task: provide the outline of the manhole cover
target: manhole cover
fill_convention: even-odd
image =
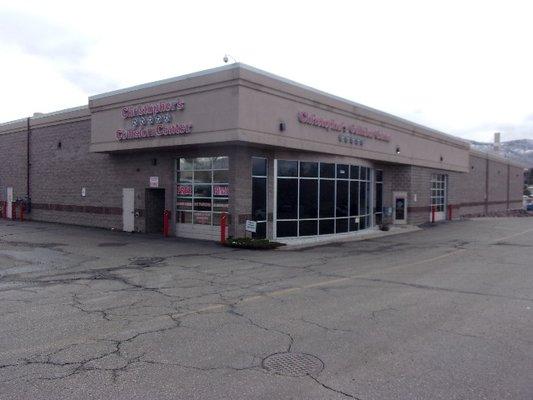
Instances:
[[[276,353],[265,358],[262,363],[263,368],[270,372],[281,375],[297,377],[308,375],[316,375],[322,371],[324,367],[323,362],[315,356],[309,354],[303,353],[283,352],[285,353]]]

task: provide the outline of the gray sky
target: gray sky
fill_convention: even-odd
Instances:
[[[0,89],[0,122],[28,116],[37,111],[46,112],[86,104],[89,95],[220,66],[226,52],[239,61],[316,88],[464,138],[490,142],[494,131],[502,131],[502,140],[533,137],[533,22],[533,3],[526,1],[431,0],[305,1],[141,1],[8,1],[0,0]]]

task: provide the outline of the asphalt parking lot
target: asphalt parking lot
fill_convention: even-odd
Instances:
[[[493,218],[448,223],[402,235],[288,251],[245,251],[223,248],[217,244],[49,224],[0,222],[0,399],[448,399],[533,399],[533,218]]]

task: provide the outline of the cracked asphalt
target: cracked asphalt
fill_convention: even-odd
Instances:
[[[0,221],[0,399],[430,399],[533,399],[533,218],[499,218],[452,222],[405,234],[363,241],[332,244],[302,250],[246,251],[224,248],[212,243],[49,224]],[[280,375],[264,368],[263,360],[270,355],[285,352],[311,354],[324,363],[319,372],[298,376]]]

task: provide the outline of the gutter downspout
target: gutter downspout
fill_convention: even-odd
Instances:
[[[28,209],[27,212],[31,212],[31,205],[30,207],[31,202],[30,198],[31,200],[30,194],[31,196],[30,187],[30,169],[31,165],[30,158],[30,142],[31,134],[30,117],[27,117],[27,141],[26,145],[27,157],[27,178],[26,197],[27,205]]]

